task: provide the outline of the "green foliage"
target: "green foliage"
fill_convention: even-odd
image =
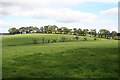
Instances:
[[[32,40],[34,44],[38,44],[38,42],[39,40],[35,38],[32,39]]]
[[[8,30],[10,34],[16,34],[17,33],[17,29],[14,27],[15,28],[11,28]]]
[[[77,36],[74,38],[77,40],[79,40],[79,37]]]
[[[56,40],[58,39],[53,39],[52,43],[53,41],[53,43],[58,41]]]
[[[117,37],[117,32],[116,31],[112,31],[111,35],[113,40],[115,37],[116,35]]]
[[[70,42],[71,40],[69,37],[68,41]]]
[[[75,40],[74,36],[73,38],[72,38],[74,42]]]
[[[74,32],[74,34],[75,36],[77,32],[77,28],[73,28]]]
[[[87,29],[83,29],[84,36],[86,36],[87,35],[89,30]]]
[[[85,37],[84,39],[86,42],[87,38],[87,37]]]
[[[49,42],[47,43],[50,43],[50,39],[46,40]]]
[[[43,36],[42,41],[42,43],[45,43],[45,38]]]
[[[77,31],[79,36],[83,35],[83,33],[82,29],[79,28],[78,31]]]
[[[43,33],[44,29],[45,28],[41,27],[40,28],[41,33]]]
[[[61,42],[65,42],[67,38],[65,37],[61,37]]]
[[[117,32],[116,31],[112,31],[110,34],[110,31],[105,29],[100,29],[97,35],[96,30],[97,29],[90,29],[90,31],[87,29],[83,29],[83,30],[80,28],[76,29],[78,28],[68,29],[67,27],[63,27],[59,28],[55,25],[46,25],[48,26],[43,26],[39,28],[35,26],[23,27],[22,27],[18,29],[15,28],[11,28],[8,30],[10,34],[14,34],[27,33],[40,33],[55,34],[68,34],[73,35],[84,36],[88,36],[93,37],[94,35],[94,37],[98,36],[100,38],[112,39],[110,38],[114,39],[115,37],[116,35],[117,37]]]
[[[97,40],[95,36],[94,40]]]
[[[90,33],[91,37],[92,35],[96,36],[97,35],[96,30],[97,29],[90,29]]]
[[[99,33],[100,32],[101,39],[102,38],[104,34],[105,38],[109,39],[107,38],[111,35],[110,34],[109,30],[104,29],[100,29]]]

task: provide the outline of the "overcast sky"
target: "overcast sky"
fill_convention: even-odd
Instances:
[[[88,28],[89,29],[97,29],[97,31],[100,29],[107,29],[111,31],[113,30],[118,31],[118,1],[120,0],[0,0],[0,32],[8,32],[8,29],[14,27],[18,28],[20,27],[35,26],[39,27],[47,25],[56,25],[59,27],[67,27],[72,29],[73,27],[84,29]]]

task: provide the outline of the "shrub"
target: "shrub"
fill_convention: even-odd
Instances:
[[[61,40],[63,42],[67,41],[66,40],[66,37],[62,37]]]
[[[79,38],[80,37],[76,36],[75,39],[78,40]]]
[[[50,39],[49,38],[47,42],[50,43]]]
[[[97,40],[95,37],[94,40]]]
[[[34,44],[38,44],[38,39],[33,38],[32,40]]]
[[[52,43],[53,42],[57,42],[57,39],[53,39]]]
[[[43,36],[42,41],[42,43],[45,43],[45,38]]]
[[[86,41],[87,39],[85,36],[84,40]]]
[[[70,37],[68,40],[69,41],[71,41]]]
[[[74,36],[73,38],[73,42],[75,40]]]

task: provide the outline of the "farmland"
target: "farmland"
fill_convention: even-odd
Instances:
[[[2,69],[3,69],[2,73],[3,78],[117,78],[118,76],[118,40],[114,40],[101,38],[102,39],[98,38],[95,41],[93,37],[87,37],[86,41],[84,40],[84,36],[79,36],[79,40],[73,40],[73,37],[77,37],[75,35],[55,34],[39,34],[35,33],[37,34],[26,34],[10,35],[6,35],[2,36]],[[62,38],[60,37],[65,37],[71,41],[59,42],[60,41],[52,42],[53,38],[54,39],[60,40]],[[31,44],[33,43],[33,39],[37,39],[38,40],[38,44]],[[42,40],[44,36],[45,42],[46,43],[42,43]],[[50,41],[50,43],[47,43],[48,38]]]

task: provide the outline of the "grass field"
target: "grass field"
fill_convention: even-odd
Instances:
[[[94,40],[94,38],[90,37],[88,37],[88,41],[83,41],[83,36],[80,37],[80,40],[76,41],[66,42],[46,43],[42,43],[41,40],[44,36],[46,40],[47,39],[51,39],[50,40],[54,39],[58,39],[63,36],[68,37],[66,38],[71,38],[71,39],[76,36],[72,35],[68,35],[48,34],[26,34],[20,35],[8,35],[2,36],[3,48],[2,52],[3,58],[2,56],[3,62],[2,60],[3,70],[3,78],[117,78],[118,76],[118,40],[114,40],[100,39]],[[20,45],[23,44],[28,43],[32,43],[32,38],[36,38],[38,39],[40,43],[38,44],[32,44]],[[10,45],[15,45],[13,44],[18,44],[15,46],[7,46]]]

